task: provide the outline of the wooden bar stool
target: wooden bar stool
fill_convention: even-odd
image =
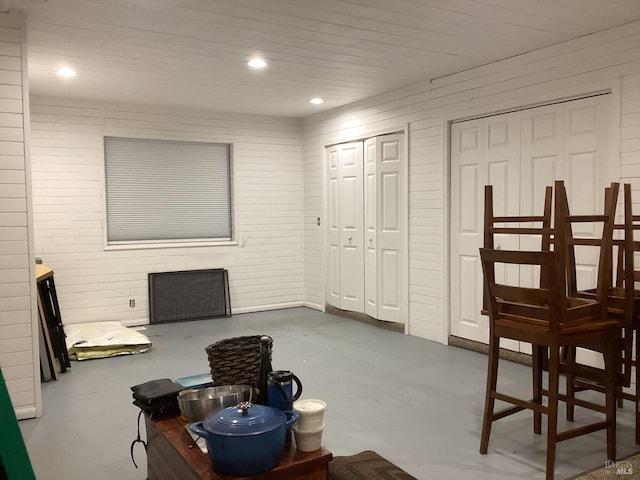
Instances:
[[[597,299],[606,303],[609,318],[617,320],[620,324],[620,336],[618,344],[620,363],[620,369],[617,376],[617,390],[618,406],[622,406],[623,398],[631,398],[637,404],[638,399],[634,396],[623,392],[623,387],[629,387],[631,378],[634,319],[640,312],[640,300],[634,290],[633,228],[631,205],[631,189],[629,184],[624,184],[624,220],[622,224],[612,224],[610,219],[614,218],[618,194],[618,184],[614,183],[606,190],[604,215],[574,216],[569,214],[566,192],[562,189],[557,192],[567,211],[566,218],[556,220],[562,223],[566,233],[568,295],[583,298]],[[588,289],[579,289],[577,285],[576,246],[596,246],[601,248],[601,256],[611,257],[610,252],[603,252],[602,248],[617,249],[616,285],[611,286],[613,275],[613,265],[607,264],[598,271],[607,278],[598,278],[598,287]],[[581,401],[575,398],[575,393],[584,390],[604,391],[604,385],[569,375],[566,379],[566,389],[569,400],[567,404],[567,420],[574,421],[574,405],[579,405]],[[602,237],[619,230],[622,234],[603,245],[602,238],[581,238],[574,236],[572,228],[575,224],[602,221],[605,225]],[[576,350],[573,348],[566,351],[564,360],[568,362],[575,361]]]
[[[529,241],[529,245],[535,244],[534,239],[539,238],[539,251],[550,251],[550,246],[553,241],[551,228],[553,201],[553,186],[546,186],[542,211],[540,215],[520,215],[516,216],[496,215],[494,208],[493,185],[485,185],[484,190],[484,248],[491,249],[501,249],[500,236],[509,235],[518,237],[518,244],[520,239],[526,237]],[[541,348],[532,348],[533,382],[534,400],[540,402],[542,398],[542,384],[543,370],[546,370],[548,358],[546,349]],[[485,283],[483,295],[483,315],[488,315],[488,291]],[[534,429],[537,434],[541,432],[541,415],[537,414],[534,417]],[[538,281],[540,286],[544,286],[546,275],[542,275]],[[502,276],[507,275],[506,269],[503,269]],[[519,270],[516,277],[521,277]]]
[[[633,332],[635,336],[634,346],[636,359],[632,359],[632,367],[635,372],[634,376],[635,382],[634,390],[631,393],[623,392],[622,397],[632,401],[634,405],[635,417],[635,443],[640,445],[640,367],[640,362],[638,358],[640,350],[640,291],[634,288],[633,299],[634,299],[633,316]],[[633,269],[633,284],[640,281],[640,269]],[[634,240],[631,257],[635,253],[640,252],[640,242]],[[640,229],[640,217],[636,218],[634,215],[634,230]]]
[[[624,351],[629,355],[630,368],[628,372],[629,378],[624,377],[624,387],[630,387],[631,370],[635,371],[635,385],[632,392],[622,392],[622,399],[632,400],[635,413],[635,443],[640,445],[640,391],[638,387],[640,383],[640,372],[638,358],[638,352],[640,352],[640,290],[636,289],[635,283],[640,281],[640,266],[635,260],[636,254],[640,252],[640,241],[636,240],[635,232],[640,230],[640,216],[632,214],[632,196],[630,184],[624,184],[624,223],[615,227],[624,231],[624,236],[621,241],[625,247],[618,249],[618,259],[616,267],[616,277],[615,286],[613,290],[614,300],[618,302],[624,310],[625,322],[631,322],[631,333],[624,339],[635,346],[636,358],[632,358],[633,345]],[[635,343],[631,340],[635,334]]]
[[[619,363],[618,354],[619,322],[608,318],[606,306],[597,300],[566,297],[566,249],[556,247],[564,244],[564,232],[552,229],[555,251],[511,251],[484,248],[480,250],[487,298],[486,302],[490,320],[489,359],[480,453],[487,454],[492,422],[525,409],[534,411],[534,433],[541,433],[541,414],[547,414],[547,451],[546,480],[553,480],[556,448],[557,442],[603,429],[607,430],[607,458],[615,461],[616,405],[616,375]],[[557,430],[558,402],[567,398],[559,392],[559,377],[562,372],[603,383],[606,391],[605,405],[582,405],[605,414],[602,421],[561,432]],[[522,399],[497,390],[499,346],[502,338],[532,343],[534,353],[532,386],[533,394],[531,399]],[[540,272],[540,287],[527,287],[512,285],[496,280],[497,265],[510,265],[534,267]],[[604,354],[605,365],[603,369],[578,364],[561,362],[561,349],[579,345],[593,345]],[[548,389],[542,390],[543,359],[547,353],[549,374]],[[565,205],[556,198],[554,213],[556,217],[565,215]],[[495,399],[514,405],[501,411],[495,412]],[[542,236],[549,235],[548,228],[540,228],[537,233]],[[526,234],[536,234],[535,229],[527,227]],[[542,403],[544,393],[548,398],[547,404]]]

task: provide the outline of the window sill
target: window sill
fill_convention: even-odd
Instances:
[[[104,247],[104,251],[127,250],[159,249],[166,248],[183,248],[206,247],[231,246],[238,246],[238,241],[229,240],[231,241],[224,241],[178,242],[156,243],[109,244]]]

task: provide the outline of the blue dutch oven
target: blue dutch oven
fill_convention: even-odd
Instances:
[[[213,463],[213,469],[220,474],[239,476],[248,476],[268,471],[279,464],[284,447],[287,430],[297,421],[299,414],[294,411],[282,411],[266,406],[242,402],[238,406],[226,408],[209,416],[203,421],[190,424],[189,429],[206,440],[208,451]]]

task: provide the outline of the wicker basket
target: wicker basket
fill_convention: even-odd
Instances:
[[[259,385],[259,381],[261,361],[261,335],[230,338],[221,340],[205,348],[208,357],[211,374],[214,385],[250,385],[254,387],[254,394]],[[271,359],[273,340],[269,336],[269,358]]]

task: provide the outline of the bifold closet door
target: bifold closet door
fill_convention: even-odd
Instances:
[[[516,112],[453,124],[451,130],[451,334],[479,342],[488,343],[488,317],[481,315],[483,288],[483,279],[478,250],[483,244],[484,184],[494,185],[494,215],[517,215],[519,211],[519,182],[520,130],[519,113]],[[495,236],[495,247],[499,249],[518,249],[519,239],[513,235],[501,234]],[[518,284],[519,272],[517,266],[502,267],[495,273],[499,282],[505,279],[510,283]],[[501,347],[519,350],[518,342],[502,339]]]
[[[478,248],[482,245],[483,223],[483,184],[494,185],[494,207],[497,215],[538,215],[542,214],[544,190],[557,179],[565,179],[572,213],[584,214],[602,211],[604,186],[611,176],[608,170],[611,164],[608,152],[610,95],[601,95],[451,124],[450,132],[451,158],[450,288],[451,335],[486,343],[488,339],[488,319],[480,314],[482,306],[482,274],[478,260]],[[594,286],[597,274],[597,248],[589,251],[582,248],[576,258],[579,288]],[[528,287],[539,283],[539,274],[535,269],[522,266],[518,270],[498,272],[512,283]],[[496,238],[496,248],[509,249],[536,250],[540,248],[540,239],[523,237],[517,240],[506,235]],[[530,353],[530,345],[504,342],[503,347]],[[578,225],[574,234],[585,237],[596,236],[600,233]]]
[[[363,142],[353,142],[337,145],[327,148],[328,188],[327,192],[328,212],[328,255],[327,302],[331,305],[346,310],[364,313],[364,272],[363,229],[364,216],[363,207]]]
[[[364,190],[365,196],[365,312],[375,318],[386,321],[404,323],[404,309],[407,284],[405,268],[406,262],[406,221],[407,215],[406,176],[402,134],[388,134],[368,139],[364,142],[365,168]]]
[[[387,134],[361,141],[331,146],[326,149],[327,161],[327,202],[328,216],[327,289],[326,302],[341,309],[367,314],[381,320],[404,323],[406,314],[406,300],[408,286],[406,248],[408,196],[403,134]]]

